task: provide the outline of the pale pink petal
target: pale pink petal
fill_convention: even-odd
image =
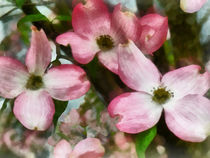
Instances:
[[[192,13],[197,11],[201,9],[203,5],[208,1],[206,0],[180,0],[180,5],[181,9],[185,12]]]
[[[174,105],[168,106],[166,107],[168,108],[164,108],[165,112],[165,117],[168,128],[178,137],[186,141],[196,142],[200,142],[206,139],[206,138],[210,133],[209,134],[210,128],[210,101],[206,98],[202,96],[198,95],[188,95],[175,102]]]
[[[50,44],[43,30],[39,31],[34,27],[32,27],[32,33],[31,44],[29,49],[26,55],[25,63],[28,68],[29,72],[32,73],[39,75],[42,75],[45,71],[51,60],[51,49]]]
[[[110,103],[108,107],[108,111],[111,117],[115,117],[117,116],[119,117],[119,121],[116,125],[119,130],[123,132],[130,133],[138,133],[148,129],[152,127],[158,122],[161,115],[162,110],[162,106],[155,104],[152,100],[152,96],[146,93],[140,92],[134,92],[132,93],[125,93],[117,97]]]
[[[102,52],[99,52],[98,57],[100,62],[107,68],[111,71],[116,74],[118,74],[118,61],[117,52],[117,48],[113,48],[112,50],[104,52],[100,51]]]
[[[121,132],[117,132],[114,136],[114,141],[117,146],[120,150],[124,151],[130,148],[131,144],[131,140],[129,138],[131,137],[128,137],[124,134],[126,133]]]
[[[24,89],[29,75],[28,74],[27,69],[22,63],[17,60],[13,59],[9,57],[5,57],[1,56],[0,59],[0,96],[2,96],[5,98],[13,98],[19,95]]]
[[[88,91],[90,87],[90,83],[87,79],[86,74],[84,70],[78,66],[71,64],[64,64],[50,69],[44,77],[43,79],[45,84],[46,89],[50,94],[53,98],[60,100],[69,100],[78,98],[85,94]]]
[[[142,54],[142,53],[135,45],[132,41],[129,41],[129,43],[124,45],[120,45],[118,51],[118,58],[119,68],[118,73],[123,82],[129,87],[135,90],[140,91],[144,91],[150,93],[152,89],[159,86],[160,82],[160,78],[161,76],[158,70],[154,64]]]
[[[45,130],[51,125],[54,113],[55,112],[53,100],[52,99],[48,93],[44,91],[26,91],[21,94],[16,98],[13,111],[17,119],[27,128],[33,130],[38,130],[42,131]]]
[[[64,117],[64,121],[61,122],[67,123],[69,126],[75,126],[81,123],[81,120],[79,111],[76,109],[71,109],[69,113],[67,115],[63,115],[66,117]]]
[[[65,140],[63,138],[62,140],[58,142],[59,143],[55,146],[54,151],[54,158],[69,158],[70,154],[72,151],[71,145]]]
[[[79,35],[73,32],[69,32],[62,34],[57,37],[56,40],[57,43],[67,46],[69,44],[70,44],[72,51],[73,56],[75,60],[82,64],[86,64],[90,62],[94,57],[95,55],[99,50],[99,49],[95,41],[81,35]]]
[[[138,19],[135,15],[134,13],[127,11],[123,12],[120,4],[119,4],[115,6],[112,16],[112,26],[116,32],[123,34],[128,39],[132,39],[130,40],[136,41],[139,36]]]
[[[101,144],[100,140],[95,138],[87,138],[83,140],[78,143],[75,147],[73,151],[70,156],[70,158],[102,158],[102,157],[104,154],[105,150],[103,146]]]
[[[168,19],[165,17],[161,16],[157,14],[149,14],[144,16],[139,20],[140,30],[140,34],[139,39],[137,42],[142,52],[147,54],[151,54],[157,50],[162,46],[165,41],[167,37],[168,29]]]
[[[99,31],[102,29],[109,29],[110,27],[110,15],[106,6],[102,0],[86,0],[84,5],[81,3],[77,4],[74,9],[72,15],[72,22],[73,28],[75,32],[84,35],[88,35],[92,34],[97,31]]]
[[[162,81],[163,85],[167,87],[170,91],[174,93],[174,98],[177,99],[181,98],[186,95],[189,94],[199,94],[203,95],[208,91],[209,87],[209,76],[207,72],[201,75],[199,71],[201,70],[200,66],[196,65],[191,65],[189,66],[183,67],[167,73],[163,76]]]

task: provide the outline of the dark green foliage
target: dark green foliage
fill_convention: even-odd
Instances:
[[[31,31],[30,28],[31,24],[29,25],[28,26],[28,22],[32,23],[30,22],[43,21],[48,21],[48,20],[44,15],[40,14],[30,14],[32,15],[27,15],[20,19],[17,24],[18,30],[20,31],[22,38],[25,43],[29,44],[29,32]]]
[[[55,112],[54,116],[53,121],[54,126],[56,127],[58,119],[65,110],[67,106],[68,102],[69,101],[64,101],[54,100],[55,108]]]
[[[16,4],[18,8],[21,8],[25,1],[26,0],[16,0]]]

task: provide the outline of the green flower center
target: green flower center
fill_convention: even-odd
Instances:
[[[42,77],[41,76],[37,76],[33,74],[29,77],[29,78],[26,84],[26,88],[32,90],[37,90],[43,87],[44,84],[43,83]]]
[[[166,87],[159,87],[156,89],[154,89],[153,94],[152,100],[157,103],[159,104],[163,104],[167,102],[172,96],[173,98],[173,92],[169,91],[171,90],[166,90]]]
[[[105,51],[111,50],[114,46],[114,42],[111,36],[109,35],[102,35],[98,37],[97,36],[96,40],[98,47],[99,45],[100,50]]]

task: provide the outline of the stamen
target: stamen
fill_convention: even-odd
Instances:
[[[109,35],[102,35],[96,38],[96,40],[97,44],[102,51],[106,51],[111,50],[114,46],[114,42],[111,36]]]
[[[152,29],[151,29],[146,36],[145,39],[146,42],[150,40],[153,36],[155,33],[156,32]]]
[[[42,77],[41,76],[37,76],[33,74],[29,77],[29,78],[26,84],[26,88],[32,90],[37,90],[43,87],[44,83],[43,85]]]
[[[170,90],[166,90],[166,87],[163,87],[161,86],[159,87],[158,88],[153,90],[153,95],[152,100],[157,103],[159,104],[163,104],[167,102],[171,97],[174,97],[173,91],[172,93]]]

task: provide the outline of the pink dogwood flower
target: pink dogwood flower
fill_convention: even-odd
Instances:
[[[64,45],[70,44],[72,51],[73,56],[75,60],[82,64],[86,64],[90,62],[94,57],[97,53],[100,62],[107,68],[111,71],[117,74],[118,73],[118,69],[117,48],[118,44],[127,42],[127,39],[131,39],[140,45],[140,47],[144,48],[144,53],[151,54],[158,49],[163,43],[166,39],[168,28],[167,18],[161,16],[156,14],[147,15],[139,20],[133,13],[127,11],[123,12],[120,4],[115,6],[113,13],[109,13],[108,9],[102,0],[86,0],[84,5],[81,3],[77,4],[73,10],[72,17],[72,25],[75,32],[69,32],[59,35],[56,39],[57,43]]]
[[[101,144],[100,140],[96,138],[87,138],[81,141],[72,149],[71,145],[65,140],[64,139],[62,140],[55,146],[54,151],[54,158],[101,158],[104,154],[105,151],[103,146]]]
[[[180,0],[180,6],[183,11],[189,13],[193,13],[201,9],[203,6],[207,1],[208,0]]]
[[[54,67],[48,70],[47,68],[50,63],[51,59],[51,50],[49,42],[43,30],[39,31],[34,27],[32,27],[32,36],[30,49],[28,50],[25,61],[26,66],[17,60],[9,57],[1,56],[0,59],[0,96],[3,96],[5,98],[13,98],[17,97],[14,103],[14,108],[13,110],[16,117],[26,128],[34,130],[46,130],[50,125],[52,121],[55,110],[53,101],[51,97],[62,101],[78,98],[83,95],[87,92],[90,86],[89,82],[86,78],[86,74],[84,70],[77,66],[72,64],[66,64]]]
[[[120,45],[118,50],[119,60],[119,75],[121,79],[127,86],[136,91],[137,92],[129,92],[121,95],[112,100],[108,107],[108,110],[111,117],[119,116],[119,120],[116,126],[121,131],[129,133],[138,133],[153,127],[159,120],[162,112],[164,111],[166,123],[169,129],[179,138],[187,141],[198,142],[202,141],[207,137],[210,132],[210,101],[202,95],[206,93],[210,86],[208,73],[200,74],[200,66],[196,65],[192,65],[180,68],[169,72],[162,76],[154,64],[142,54],[142,53],[131,40],[129,43],[125,45]]]

